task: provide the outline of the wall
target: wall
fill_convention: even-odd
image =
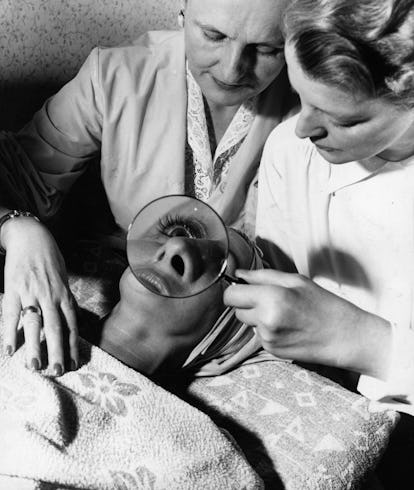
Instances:
[[[72,78],[92,48],[97,45],[108,46],[126,43],[148,29],[177,28],[177,15],[181,0],[0,0],[0,129],[16,129],[22,125],[43,102],[46,98],[57,90],[63,83]]]

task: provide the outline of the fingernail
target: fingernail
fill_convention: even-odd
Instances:
[[[30,366],[31,370],[38,371],[40,368],[40,364],[38,359],[36,358],[32,358],[31,363],[30,361]]]
[[[74,371],[78,369],[78,363],[73,359],[71,359],[71,370]]]
[[[54,372],[55,376],[61,376],[63,373],[63,369],[61,364],[59,363],[55,363],[53,367]]]
[[[7,345],[5,351],[8,356],[12,356],[14,352],[14,350],[12,346],[11,345]]]

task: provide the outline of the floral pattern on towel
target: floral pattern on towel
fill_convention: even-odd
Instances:
[[[134,384],[119,382],[117,378],[111,373],[100,372],[80,373],[79,371],[78,375],[82,385],[88,390],[83,396],[92,403],[99,405],[104,409],[115,415],[126,416],[128,413],[128,406],[126,398],[137,394],[142,390]]]
[[[241,367],[225,375],[211,378],[199,378],[191,382],[185,394],[175,379],[171,390],[211,416],[216,423],[230,432],[244,452],[248,460],[269,487],[290,490],[301,488],[315,489],[326,488],[337,490],[357,488],[374,469],[387,445],[389,436],[398,419],[396,412],[380,412],[370,411],[375,407],[366,398],[345,389],[326,378],[294,364],[275,360]],[[110,279],[111,271],[101,264],[100,272],[105,279],[74,277],[71,284],[80,305],[102,316],[105,292],[99,285]]]
[[[135,474],[123,471],[111,472],[111,475],[113,479],[114,487],[117,490],[132,490],[136,489],[145,490],[151,490],[155,488],[156,476],[149,469],[144,466],[140,466],[135,469]]]
[[[14,392],[8,388],[4,385],[0,384],[0,399],[7,400],[6,406],[10,409],[16,411],[23,412],[30,411],[38,399],[32,394],[25,392]],[[2,408],[1,404],[0,408]]]

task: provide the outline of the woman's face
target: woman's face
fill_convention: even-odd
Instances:
[[[98,341],[90,340],[126,364],[142,373],[151,374],[163,365],[179,368],[193,349],[210,330],[224,308],[223,301],[223,281],[216,283],[203,292],[195,296],[184,298],[168,298],[152,292],[139,282],[128,267],[122,275],[119,286],[121,299],[105,322]]]
[[[296,57],[293,46],[288,43],[285,49],[285,54],[290,82],[293,88],[299,95],[301,102],[301,110],[296,128],[297,137],[304,138],[309,137],[323,157],[328,161],[335,164],[340,164],[352,161],[365,159],[374,156],[378,156],[384,159],[394,161],[402,160],[414,153],[414,111],[401,109],[387,100],[380,98],[369,98],[363,95],[353,94],[325,84],[308,77],[301,67]]]
[[[167,297],[182,297],[191,296],[204,290],[217,280],[225,266],[228,248],[226,229],[220,217],[207,205],[197,200],[182,196],[168,196],[152,202],[137,215],[128,233],[127,253],[130,266],[136,278],[149,290]]]
[[[162,296],[151,291],[141,283],[137,279],[128,266],[121,278],[120,283],[120,293],[121,301],[131,312],[135,312],[135,327],[139,330],[139,326],[146,328],[150,327],[162,331],[173,331],[177,334],[194,331],[200,332],[200,338],[212,327],[215,321],[224,308],[223,301],[224,285],[222,281],[218,281],[198,295],[182,298],[174,298]]]
[[[224,308],[223,299],[224,283],[216,280],[223,266],[227,252],[227,243],[221,244],[222,233],[226,234],[222,222],[214,214],[210,218],[202,213],[202,222],[188,213],[193,207],[186,203],[174,207],[166,214],[158,214],[163,208],[148,207],[148,214],[144,209],[135,221],[128,238],[128,258],[130,265],[124,272],[120,281],[120,300],[106,321],[99,345],[119,359],[139,371],[150,373],[161,363],[168,360],[178,366],[212,327]],[[236,266],[235,258],[230,254],[227,261],[227,270],[232,274]],[[192,293],[202,291],[198,294],[187,297],[168,297],[174,294]],[[154,201],[153,206],[164,206],[165,200]],[[144,225],[148,216],[148,227]],[[201,202],[197,209],[202,208]]]
[[[283,41],[279,26],[285,0],[187,0],[184,26],[187,58],[191,72],[199,85],[206,99],[212,104],[220,106],[232,106],[239,105],[248,98],[262,92],[276,77],[284,66]]]

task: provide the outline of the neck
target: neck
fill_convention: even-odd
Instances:
[[[414,155],[414,122],[406,131],[403,135],[396,143],[379,154],[377,156],[382,159],[392,162],[398,162],[406,159]]]
[[[239,109],[240,105],[234,106],[224,106],[216,104],[210,102],[205,99],[205,104],[206,118],[211,118],[212,125],[214,132],[214,138],[217,143],[221,140],[225,133],[233,118]]]
[[[99,340],[99,346],[104,350],[125,364],[142,373],[148,374],[152,374],[159,364],[161,356],[154,356],[149,347],[148,349],[148,342],[150,335],[150,328],[144,328],[137,320],[137,311],[119,302],[109,315],[103,320],[101,336]]]

